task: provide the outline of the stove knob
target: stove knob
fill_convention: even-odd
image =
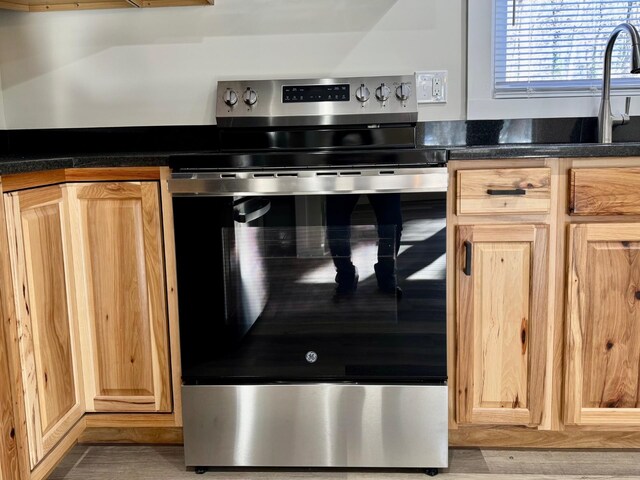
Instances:
[[[225,102],[229,107],[233,106],[237,103],[238,99],[238,97],[235,91],[229,88],[228,87],[223,96],[224,103]]]
[[[363,103],[367,102],[369,100],[370,96],[370,92],[368,88],[367,88],[365,84],[361,84],[361,85],[356,91],[356,96],[357,100]]]
[[[376,98],[380,101],[384,102],[384,101],[388,100],[389,96],[390,96],[391,92],[390,88],[388,87],[383,83],[376,89]]]
[[[248,105],[254,105],[257,101],[257,93],[249,87],[248,86],[243,96],[243,98],[244,102]]]
[[[397,87],[396,91],[396,95],[399,100],[404,101],[408,100],[411,94],[411,88],[410,84],[406,83],[402,83]]]

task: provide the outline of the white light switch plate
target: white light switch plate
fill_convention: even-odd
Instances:
[[[421,71],[415,73],[416,80],[417,98],[418,103],[446,103],[447,99],[447,71]]]

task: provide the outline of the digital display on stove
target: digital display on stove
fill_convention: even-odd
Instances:
[[[332,85],[312,85],[290,86],[283,86],[282,99],[282,103],[297,103],[320,102],[332,102],[349,101],[350,97],[350,84],[334,84]]]

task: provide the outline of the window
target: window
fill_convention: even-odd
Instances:
[[[628,21],[640,28],[640,0],[468,0],[467,49],[467,119],[549,118],[568,117],[594,117],[598,114],[603,65],[603,53],[611,31],[621,22]],[[624,111],[624,96],[640,96],[640,75],[628,75],[628,34],[621,33],[614,49],[614,78],[612,96],[612,111]],[[631,101],[631,115],[640,115],[640,99],[636,98]]]
[[[621,22],[629,22],[640,27],[640,1],[600,0],[494,0],[493,37],[493,98],[513,98],[598,95],[602,80],[604,50],[611,31]],[[616,42],[612,59],[612,89],[629,91],[640,87],[640,75],[629,75],[630,61],[629,36],[623,31]]]

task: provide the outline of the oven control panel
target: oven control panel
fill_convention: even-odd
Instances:
[[[219,81],[217,88],[216,118],[219,126],[228,127],[311,126],[413,123],[417,121],[417,104],[413,75],[400,76],[277,80]]]

